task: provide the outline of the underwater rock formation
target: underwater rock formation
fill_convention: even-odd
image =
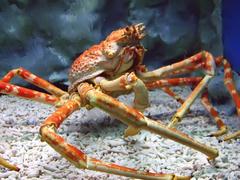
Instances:
[[[11,69],[21,66],[53,82],[60,81],[66,82],[68,69],[76,56],[92,45],[97,43],[113,30],[127,24],[142,22],[146,25],[148,34],[143,42],[144,46],[148,49],[144,62],[152,69],[175,61],[204,49],[209,51],[216,55],[222,55],[221,28],[221,0],[199,0],[195,1],[187,0],[182,1],[174,0],[134,0],[130,1],[126,0],[121,1],[111,0],[61,0],[57,1],[43,0],[29,1],[31,0],[2,0],[0,3],[0,54],[0,76],[2,76]]]

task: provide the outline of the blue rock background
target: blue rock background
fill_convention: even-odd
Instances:
[[[131,24],[142,22],[146,25],[148,34],[143,43],[148,50],[144,62],[151,69],[168,64],[204,49],[210,51],[215,55],[221,55],[223,51],[222,49],[221,30],[221,0],[150,0],[124,0],[120,1],[116,0],[37,0],[33,1],[27,0],[0,0],[0,76],[2,76],[11,69],[21,66],[35,73],[52,82],[62,81],[66,83],[68,69],[76,56],[92,45],[102,40],[114,29]]]

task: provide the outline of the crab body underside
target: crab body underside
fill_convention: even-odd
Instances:
[[[60,136],[56,132],[65,119],[72,113],[80,108],[85,107],[90,108],[95,107],[99,108],[120,120],[128,126],[124,133],[124,137],[136,135],[142,129],[147,130],[192,148],[207,155],[209,159],[215,159],[218,155],[218,151],[193,139],[173,127],[183,118],[198,95],[202,93],[201,98],[203,104],[216,121],[219,130],[211,135],[214,136],[219,136],[227,133],[227,127],[223,122],[209,100],[207,90],[207,84],[214,76],[216,66],[224,65],[224,82],[235,102],[238,114],[240,115],[240,98],[232,79],[232,74],[230,65],[227,60],[222,57],[215,58],[209,53],[204,51],[186,59],[170,65],[149,72],[142,63],[145,50],[140,42],[144,35],[144,24],[137,24],[113,31],[106,39],[99,44],[91,47],[76,59],[72,65],[69,75],[70,84],[68,93],[58,88],[28,71],[22,68],[15,69],[6,74],[0,81],[0,93],[8,94],[49,104],[57,107],[57,110],[44,121],[40,129],[41,140],[46,142],[53,148],[77,167],[137,178],[148,179],[188,179],[191,177],[181,176],[177,176],[173,174],[153,173],[140,171],[95,159],[87,156],[84,152],[69,144]],[[159,121],[155,121],[145,116],[142,112],[149,106],[148,99],[148,90],[160,88],[175,99],[182,104],[167,127]],[[11,79],[16,75],[33,84],[49,92],[49,94],[10,84]],[[170,89],[171,86],[185,86],[192,85],[194,89],[185,101],[183,100]],[[135,96],[132,108],[114,98],[122,94],[129,93],[133,91]],[[179,77],[179,75],[189,73],[201,69],[206,74],[202,77]],[[12,170],[19,170],[19,168],[0,158],[0,164]],[[236,133],[226,136],[225,140],[231,139],[239,136],[240,132],[238,130]]]

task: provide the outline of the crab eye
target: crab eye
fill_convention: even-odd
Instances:
[[[126,31],[130,31],[130,28],[128,26],[124,29],[126,29]]]

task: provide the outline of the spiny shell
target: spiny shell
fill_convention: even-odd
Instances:
[[[76,59],[72,65],[69,74],[69,80],[71,84],[69,87],[69,91],[72,91],[76,85],[84,81],[92,78],[104,72],[105,70],[101,65],[101,63],[106,61],[106,59],[101,50],[102,49],[101,45],[102,44],[93,46],[87,50]]]

